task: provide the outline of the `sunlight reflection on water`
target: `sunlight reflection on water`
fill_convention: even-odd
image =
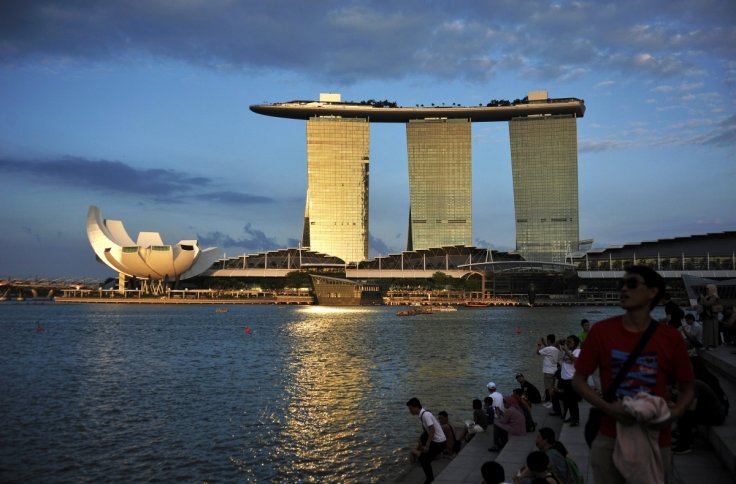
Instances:
[[[0,412],[5,428],[0,454],[1,481],[96,480],[111,481],[180,480],[307,482],[375,482],[387,480],[407,469],[406,453],[420,432],[419,422],[408,413],[404,402],[415,395],[433,412],[445,409],[457,424],[472,415],[471,400],[484,395],[484,385],[493,378],[502,392],[513,388],[515,372],[522,371],[541,387],[541,363],[534,353],[534,343],[543,333],[578,334],[581,317],[597,320],[620,311],[616,308],[487,308],[402,318],[395,315],[396,307],[346,308],[263,306],[234,306],[226,313],[215,313],[213,307],[4,304],[0,306],[0,368],[4,390],[0,394]],[[42,321],[47,331],[36,333],[36,321]]]

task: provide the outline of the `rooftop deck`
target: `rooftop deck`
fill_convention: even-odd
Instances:
[[[532,101],[516,104],[496,106],[447,106],[415,107],[388,107],[348,102],[298,101],[250,106],[250,110],[256,113],[276,117],[305,120],[317,116],[327,117],[366,118],[371,122],[406,123],[411,120],[428,119],[468,119],[472,122],[482,122],[507,121],[519,117],[554,115],[572,115],[583,118],[585,111],[584,101],[574,98],[563,99],[548,99],[544,101]]]

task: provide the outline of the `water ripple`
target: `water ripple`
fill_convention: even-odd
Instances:
[[[519,309],[499,308],[403,318],[395,317],[393,308],[345,309],[264,306],[231,308],[228,313],[214,313],[213,307],[130,307],[109,305],[0,304],[0,416],[3,426],[0,442],[0,481],[35,482],[103,481],[374,482],[385,481],[405,470],[407,450],[420,432],[419,421],[406,411],[405,400],[417,395],[431,411],[447,410],[457,423],[471,416],[471,400],[484,394],[484,383],[493,378],[503,391],[512,388],[514,372],[523,371],[536,381],[541,364],[531,350],[539,335],[578,333],[580,318],[596,319],[604,314],[588,314],[589,309]],[[41,334],[34,330],[39,320],[47,330]]]

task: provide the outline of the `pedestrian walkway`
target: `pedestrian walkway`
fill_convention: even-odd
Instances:
[[[707,441],[702,439],[697,439],[692,453],[673,456],[673,466],[675,475],[678,479],[680,484],[723,483],[734,482],[734,477],[712,449]],[[584,424],[580,426],[572,428],[567,425],[563,426],[559,439],[567,448],[571,455],[578,465],[588,484],[595,484],[589,460],[589,450],[583,434]],[[586,401],[580,403],[581,418],[587,418],[590,406]],[[733,417],[729,417],[732,422]]]
[[[673,456],[673,469],[679,484],[700,484],[704,482],[710,484],[736,482],[736,416],[732,410],[723,426],[702,428],[691,453]],[[526,457],[535,447],[536,431],[520,437],[512,437],[501,453],[492,453],[487,450],[493,445],[492,430],[476,435],[453,460],[442,459],[434,463],[436,484],[478,484],[481,480],[480,468],[487,460],[497,460],[504,468],[507,482],[512,482],[513,477],[524,464]],[[581,426],[573,427],[563,423],[559,417],[548,415],[549,410],[540,405],[534,405],[533,415],[538,427],[549,427],[553,429],[578,465],[588,484],[595,484],[589,462],[589,448],[585,442],[583,430],[590,406],[586,401],[580,403]],[[736,348],[732,346],[723,346],[703,354],[703,358],[718,377],[730,400],[736,403]],[[413,484],[423,483],[424,477],[418,465],[398,481]]]

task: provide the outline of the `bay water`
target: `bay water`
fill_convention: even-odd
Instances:
[[[216,312],[216,306],[70,304],[3,302],[0,311],[0,481],[35,482],[116,482],[165,481],[208,482],[388,482],[408,469],[408,453],[421,431],[419,419],[409,414],[405,401],[416,396],[433,414],[445,409],[456,426],[472,416],[472,399],[486,396],[485,384],[493,380],[504,395],[517,386],[513,375],[520,372],[541,389],[541,358],[535,354],[535,343],[541,336],[579,334],[581,318],[597,320],[622,312],[616,307],[519,308],[495,307],[399,318],[392,307],[336,308],[313,306],[229,306],[227,312]]]

